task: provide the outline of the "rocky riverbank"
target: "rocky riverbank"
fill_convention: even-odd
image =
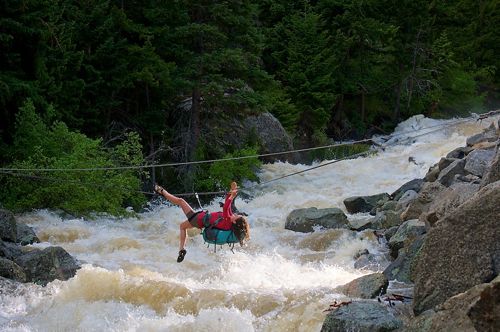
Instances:
[[[16,222],[14,215],[9,211],[0,209],[0,282],[10,284],[18,282],[33,282],[44,286],[55,279],[66,280],[74,276],[76,272],[80,267],[79,263],[61,247],[47,247],[43,249],[34,248],[27,245],[40,242],[32,228],[21,223]],[[11,281],[4,280],[9,278]]]
[[[465,146],[452,151],[432,167],[423,179],[412,180],[391,194],[383,193],[377,195],[352,197],[343,201],[350,218],[336,207],[325,209],[310,208],[292,211],[287,219],[286,229],[302,232],[312,232],[316,227],[329,228],[346,228],[356,231],[372,230],[382,243],[386,243],[391,263],[387,267],[379,264],[383,259],[365,250],[359,253],[355,264],[356,268],[379,271],[355,280],[348,284],[337,288],[334,292],[346,295],[330,306],[321,331],[435,331],[439,330],[456,331],[500,331],[500,183],[500,132],[497,124],[486,129],[481,133],[468,138]],[[371,213],[372,218],[356,219],[356,213]]]

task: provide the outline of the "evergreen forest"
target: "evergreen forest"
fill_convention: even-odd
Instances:
[[[36,208],[54,208],[76,215],[103,212],[118,215],[130,214],[144,206],[154,181],[165,184],[174,192],[223,190],[233,180],[253,179],[260,162],[256,157],[223,164],[151,169],[137,166],[254,155],[259,153],[259,146],[250,140],[243,148],[221,150],[208,144],[201,128],[214,119],[240,118],[265,112],[273,114],[292,137],[296,147],[319,146],[331,140],[357,139],[391,131],[398,122],[416,114],[437,118],[443,118],[490,110],[499,106],[500,9],[498,0],[319,0],[315,1],[255,0],[212,1],[208,0],[4,0],[0,2],[0,195],[0,205],[15,211],[24,211]],[[76,171],[87,168],[97,168],[92,172]]]

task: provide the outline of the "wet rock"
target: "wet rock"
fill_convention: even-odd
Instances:
[[[20,282],[25,282],[26,280],[26,276],[22,268],[14,262],[10,260],[4,258],[0,258],[0,277],[2,277],[14,280]]]
[[[387,242],[389,241],[394,234],[396,234],[396,233],[399,228],[399,224],[398,226],[394,226],[388,229],[384,232],[384,236]]]
[[[372,274],[366,275],[356,279],[342,286],[336,287],[334,291],[341,292],[347,296],[353,298],[372,299],[384,294],[387,288],[389,283],[387,279],[383,273],[374,273]]]
[[[9,210],[0,209],[0,239],[6,241],[12,242],[16,242],[17,236],[17,225],[13,214]]]
[[[465,175],[464,169],[465,163],[466,163],[464,159],[460,159],[453,162],[447,167],[440,172],[437,181],[447,187],[451,185],[452,184],[456,174],[462,175]]]
[[[380,207],[379,211],[393,211],[397,210],[398,202],[391,200],[386,202]]]
[[[486,129],[481,133],[472,136],[468,138],[467,138],[466,142],[467,146],[472,146],[479,143],[484,142],[495,142],[498,138],[498,136],[496,132],[496,128],[494,126],[490,126],[490,127]]]
[[[464,168],[464,170],[468,172],[477,176],[482,177],[486,170],[495,156],[496,151],[492,150],[473,150],[466,158],[466,162]]]
[[[416,257],[422,245],[424,240],[424,235],[419,236],[409,245],[400,249],[395,260],[383,271],[384,275],[390,280],[396,280],[401,282],[408,283],[412,282],[411,276],[411,272],[413,268]]]
[[[500,271],[500,229],[498,223],[500,212],[500,180],[483,188],[467,201],[439,221],[428,233],[416,261],[415,268],[412,274],[412,278],[415,282],[414,312],[418,314],[446,301],[450,297],[465,291],[475,285],[492,280]]]
[[[413,220],[409,220],[405,222],[399,227],[397,231],[390,239],[388,243],[392,258],[397,258],[399,249],[403,248],[404,244],[412,242],[418,237],[426,232],[425,223],[415,219]]]
[[[376,229],[386,229],[391,227],[400,225],[401,221],[400,214],[396,212],[392,211],[383,211],[378,213],[377,214],[374,220],[373,220],[371,228]]]
[[[348,198],[344,200],[344,204],[348,212],[351,213],[369,212],[381,201],[385,201],[389,200],[389,196],[386,192],[381,194],[374,195],[368,196],[356,196]]]
[[[450,152],[446,155],[446,158],[450,158],[463,159],[467,155],[473,150],[471,147],[460,147]]]
[[[402,196],[408,191],[411,190],[417,192],[419,192],[422,187],[424,180],[422,179],[414,179],[404,184],[394,192],[390,195],[394,201],[399,201]]]
[[[364,219],[358,220],[360,219],[356,220],[349,220],[349,228],[352,230],[358,231],[362,231],[366,229],[368,229],[372,227],[372,220],[370,219]]]
[[[402,326],[402,321],[391,312],[388,307],[375,301],[367,300],[363,300],[350,303],[349,305],[342,306],[331,312],[327,315],[321,329],[322,332],[340,332],[344,331],[373,332],[392,331]]]
[[[460,159],[456,158],[441,158],[439,162],[438,163],[438,167],[440,171],[441,171],[453,163],[455,161]]]
[[[40,241],[39,239],[31,227],[21,223],[18,223],[17,226],[16,242],[22,245],[26,245],[35,243],[39,243]]]
[[[404,211],[408,206],[411,202],[418,198],[418,194],[416,191],[412,190],[407,190],[401,197],[397,203],[395,211]]]
[[[386,258],[382,255],[372,254],[373,253],[369,253],[362,255],[357,258],[355,258],[354,268],[358,269],[362,269],[376,271],[380,271],[387,267],[389,263],[388,262]]]
[[[348,228],[348,222],[347,217],[342,210],[336,208],[318,209],[314,207],[310,208],[293,210],[287,217],[285,228],[286,229],[299,232],[313,232],[315,227],[321,227],[329,229],[332,228]]]
[[[16,257],[17,257],[23,254],[23,252],[20,247],[12,243],[6,242],[4,242],[0,240],[0,257],[3,257],[7,259],[12,260]]]
[[[27,280],[41,285],[45,285],[50,282],[56,279],[62,280],[66,280],[74,276],[77,270],[80,266],[73,257],[66,252],[62,247],[49,247],[42,250],[34,250],[16,258],[15,261],[19,266],[21,266],[26,274]]]
[[[432,182],[436,181],[438,177],[440,172],[439,168],[437,164],[436,164],[432,166],[431,166],[425,176],[424,179],[425,182]]]

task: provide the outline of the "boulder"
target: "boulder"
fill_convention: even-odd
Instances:
[[[495,156],[496,151],[492,150],[473,150],[466,158],[466,164],[465,162],[464,170],[472,174],[477,176],[482,177],[488,167]]]
[[[500,151],[498,147],[497,146],[495,156],[484,174],[483,179],[481,183],[481,187],[483,187],[489,184],[500,180]]]
[[[386,229],[390,228],[394,226],[398,226],[401,224],[401,220],[400,216],[401,215],[396,212],[392,211],[384,211],[377,213],[372,223],[371,228],[376,229]]]
[[[437,163],[436,165],[431,166],[428,171],[424,177],[424,181],[427,182],[432,182],[436,181],[439,175],[440,171]]]
[[[388,243],[392,257],[395,258],[398,256],[398,252],[406,243],[410,243],[414,241],[418,237],[426,232],[425,223],[415,219],[413,220],[409,220],[405,222],[399,227],[397,231],[390,239]]]
[[[397,210],[398,204],[398,202],[394,200],[391,200],[386,202],[380,207],[379,211],[393,211]]]
[[[399,201],[399,200],[407,191],[411,190],[417,192],[419,192],[425,180],[421,179],[414,179],[404,184],[390,195],[391,198],[395,201]]]
[[[353,298],[372,299],[378,296],[385,294],[387,288],[389,284],[388,280],[383,273],[375,273],[366,275],[356,279],[344,285],[335,288],[334,291],[342,293],[349,297]]]
[[[406,283],[412,283],[411,272],[414,266],[415,258],[418,254],[421,247],[423,243],[425,236],[421,235],[416,238],[411,244],[406,246],[399,250],[397,257],[382,273],[390,280],[395,280]]]
[[[336,208],[318,209],[314,207],[308,208],[294,210],[288,215],[286,220],[285,229],[305,233],[314,231],[314,227],[321,227],[329,229],[334,228],[348,228],[348,222],[347,217],[342,210]]]
[[[358,231],[362,231],[366,229],[372,228],[372,220],[370,219],[358,219],[354,220],[349,220],[349,228],[352,230]]]
[[[460,159],[458,158],[441,158],[439,162],[438,163],[438,167],[440,171],[441,171],[453,163],[455,161]]]
[[[467,138],[466,142],[467,146],[472,146],[482,142],[495,142],[498,138],[498,136],[496,132],[496,127],[495,129],[494,125],[487,128],[481,133],[472,136],[468,138]]]
[[[479,185],[474,183],[456,182],[450,187],[445,189],[429,206],[428,212],[421,214],[420,220],[427,223],[427,225],[432,226],[440,219],[468,200],[479,190]]]
[[[355,258],[354,267],[356,269],[362,269],[366,270],[379,271],[384,270],[389,264],[387,260],[383,255],[379,255],[370,253],[369,253],[358,256],[360,257]]]
[[[375,301],[370,300],[354,301],[347,305],[342,306],[330,312],[326,317],[320,332],[340,332],[344,331],[369,332],[373,332],[392,331],[402,326],[402,321],[394,315],[392,311],[386,306]]]
[[[460,147],[450,152],[446,155],[446,158],[452,158],[461,159],[465,158],[465,156],[473,150],[471,147]]]
[[[27,280],[44,286],[48,283],[56,279],[62,280],[66,280],[74,276],[76,272],[80,267],[76,260],[61,247],[49,247],[42,250],[33,250],[15,259],[16,263],[21,266],[26,274]]]
[[[270,113],[265,112],[257,115],[246,118],[243,122],[244,132],[248,133],[253,132],[257,136],[261,148],[260,153],[272,153],[293,150],[293,146],[292,139],[277,119]],[[284,160],[288,160],[292,161],[296,159],[297,156],[293,156],[290,154],[282,154],[274,156],[265,157],[265,160],[269,161]]]
[[[348,212],[351,213],[369,212],[381,201],[385,201],[389,200],[389,196],[386,192],[381,194],[374,195],[368,196],[356,196],[348,198],[344,200],[344,204]]]
[[[16,242],[17,236],[17,225],[13,214],[9,210],[0,209],[0,240],[12,242]]]
[[[397,203],[395,211],[404,211],[408,206],[411,202],[418,198],[418,193],[413,190],[409,190],[402,195]]]
[[[453,162],[447,167],[440,172],[437,181],[447,187],[450,186],[455,178],[455,175],[465,175],[464,167],[466,163],[464,159],[458,159]]]
[[[498,224],[500,212],[500,180],[483,188],[467,201],[439,221],[436,226],[430,229],[418,256],[412,276],[415,286],[414,312],[418,314],[446,301],[450,297],[465,291],[475,285],[491,281],[500,271],[500,228]]]
[[[500,278],[497,277],[494,281],[474,286],[466,291],[450,298],[433,310],[426,311],[411,321],[404,329],[405,332],[422,332],[445,331],[478,332],[477,331],[500,331]]]
[[[35,243],[39,243],[40,241],[39,239],[31,227],[21,223],[18,223],[17,226],[16,243],[18,243],[22,245],[26,245]]]
[[[446,188],[441,183],[437,182],[426,182],[418,195],[417,199],[411,201],[405,211],[401,215],[401,219],[404,221],[414,219],[418,219],[421,214],[429,209],[430,203],[434,201]]]
[[[17,257],[20,256],[24,253],[23,252],[19,246],[14,244],[15,243],[4,242],[0,240],[0,257],[3,257],[10,260],[14,260],[16,256]]]
[[[473,301],[467,313],[467,314],[477,331],[500,331],[500,277],[498,277],[489,284],[487,284],[483,289],[479,288],[480,294],[476,301]]]
[[[12,261],[4,258],[0,258],[0,277],[2,277],[15,280],[15,281],[24,282],[26,281],[26,276],[22,268]]]

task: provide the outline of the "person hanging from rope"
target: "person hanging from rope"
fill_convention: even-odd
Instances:
[[[237,238],[241,246],[249,239],[250,232],[248,222],[244,216],[238,214],[234,214],[232,210],[231,205],[238,191],[238,187],[236,182],[232,182],[230,192],[226,195],[222,212],[195,211],[184,199],[171,194],[158,184],[155,184],[154,190],[173,204],[179,206],[187,217],[185,221],[180,224],[179,251],[177,262],[182,262],[187,252],[185,248],[187,237],[187,229],[194,227],[201,228],[206,227],[204,221],[208,221],[210,225],[216,226],[216,228],[223,230],[232,230]]]

